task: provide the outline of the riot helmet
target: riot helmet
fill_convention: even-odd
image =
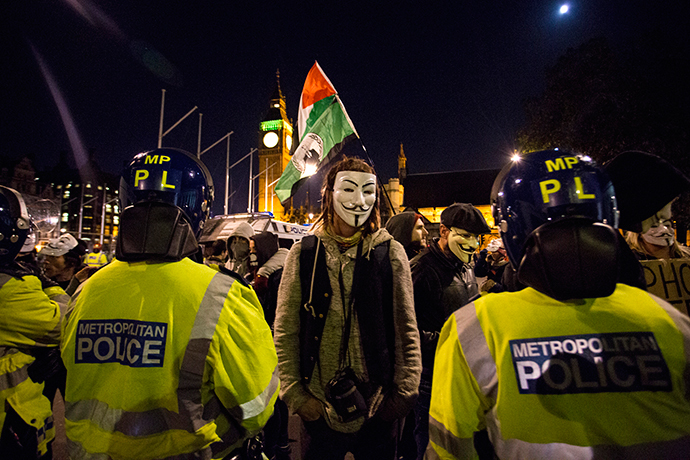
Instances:
[[[22,248],[31,230],[31,220],[24,201],[20,193],[13,189],[4,186],[0,186],[0,265],[6,265],[12,262]]]
[[[145,202],[158,202],[171,204],[181,209],[188,220],[194,233],[198,235],[209,214],[214,195],[214,189],[211,174],[205,165],[193,155],[180,149],[168,148],[161,148],[136,155],[126,168],[121,178],[119,195],[121,203],[123,209],[130,205]]]
[[[583,218],[618,228],[618,213],[613,186],[607,175],[586,155],[557,150],[546,150],[528,154],[504,167],[496,179],[492,191],[491,202],[494,219],[500,230],[507,251],[511,261],[516,269],[524,253],[524,245],[531,233],[543,224],[566,218]]]
[[[620,249],[617,238],[618,212],[613,186],[607,175],[586,155],[557,150],[546,150],[528,154],[506,166],[499,174],[494,183],[491,200],[494,219],[500,230],[505,248],[521,282],[557,299],[596,297],[610,294],[615,287]]]
[[[200,234],[211,207],[214,189],[211,176],[204,164],[194,156],[182,150],[170,148],[163,148],[137,154],[124,170],[120,183],[120,201],[123,208],[116,250],[116,259],[130,261],[153,259],[175,261],[189,256],[199,251],[196,236]]]

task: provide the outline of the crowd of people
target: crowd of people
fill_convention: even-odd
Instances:
[[[437,237],[430,237],[425,217],[413,211],[398,213],[382,224],[379,209],[381,187],[372,166],[360,159],[347,157],[330,165],[321,190],[322,213],[308,235],[288,249],[280,247],[277,235],[240,222],[226,241],[219,239],[200,249],[198,240],[213,199],[213,184],[208,170],[195,156],[178,149],[159,149],[135,156],[124,171],[120,195],[123,209],[115,256],[66,232],[36,253],[31,235],[31,216],[20,193],[0,185],[0,415],[0,458],[49,459],[56,430],[51,407],[58,391],[64,400],[69,458],[155,459],[160,458],[295,459],[295,441],[304,460],[343,460],[348,452],[357,460],[407,460],[523,458],[687,458],[690,447],[690,318],[648,292],[640,260],[690,257],[690,251],[674,237],[672,203],[690,187],[689,179],[664,159],[643,152],[623,152],[602,168],[583,155],[555,150],[531,153],[503,168],[490,196],[498,236],[494,235],[481,212],[470,203],[454,203],[441,212]],[[289,439],[290,413],[299,416],[301,439]]]

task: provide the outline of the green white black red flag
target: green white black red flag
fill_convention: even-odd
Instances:
[[[297,124],[299,143],[283,173],[275,186],[275,192],[279,199],[284,202],[291,197],[305,180],[317,172],[319,168],[340,152],[345,144],[351,140],[359,137],[335,89],[316,61],[306,79],[300,100]]]

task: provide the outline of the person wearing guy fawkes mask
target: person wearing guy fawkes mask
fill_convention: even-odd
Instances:
[[[441,215],[440,237],[432,239],[425,250],[411,261],[416,314],[420,335],[423,367],[419,392],[419,397],[415,406],[415,436],[417,443],[417,458],[421,460],[428,442],[428,419],[434,356],[439,333],[446,319],[456,310],[469,302],[479,294],[476,278],[470,262],[474,253],[479,245],[478,238],[480,234],[490,233],[490,229],[480,211],[469,203],[455,203],[444,210]]]
[[[690,257],[690,249],[678,243],[675,237],[673,225],[671,208],[672,202],[666,205],[663,209],[656,213],[653,220],[648,229],[641,233],[633,232],[632,231],[626,232],[625,238],[636,257],[640,260],[648,260],[678,258],[686,258]]]
[[[411,409],[416,396],[421,368],[418,333],[414,316],[412,288],[408,261],[403,247],[384,229],[380,228],[376,177],[372,168],[362,160],[346,158],[333,166],[325,178],[322,190],[322,215],[316,223],[313,232],[292,247],[287,258],[279,290],[274,332],[281,384],[281,397],[292,411],[301,417],[309,442],[302,450],[304,460],[342,460],[350,451],[356,460],[395,460],[400,422]]]
[[[620,154],[604,166],[615,188],[620,212],[620,228],[626,230],[625,239],[639,260],[647,260],[690,257],[690,251],[676,241],[672,221],[672,205],[680,194],[690,189],[690,181],[681,171],[665,160],[653,154],[637,151],[627,151]]]
[[[227,241],[228,259],[224,267],[233,271],[244,278],[250,271],[250,261],[249,257],[250,253],[249,240],[255,233],[251,225],[245,222],[241,222],[235,230],[231,234]]]

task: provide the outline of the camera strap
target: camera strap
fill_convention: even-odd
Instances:
[[[349,339],[350,336],[354,302],[355,302],[355,287],[358,283],[356,265],[359,261],[362,255],[363,240],[360,240],[357,249],[357,253],[355,261],[355,268],[353,272],[353,284],[351,288],[350,302],[346,304],[345,297],[345,290],[343,278],[342,265],[339,272],[339,279],[340,291],[343,309],[344,324],[341,338],[340,353],[340,362],[339,371],[350,366]]]

